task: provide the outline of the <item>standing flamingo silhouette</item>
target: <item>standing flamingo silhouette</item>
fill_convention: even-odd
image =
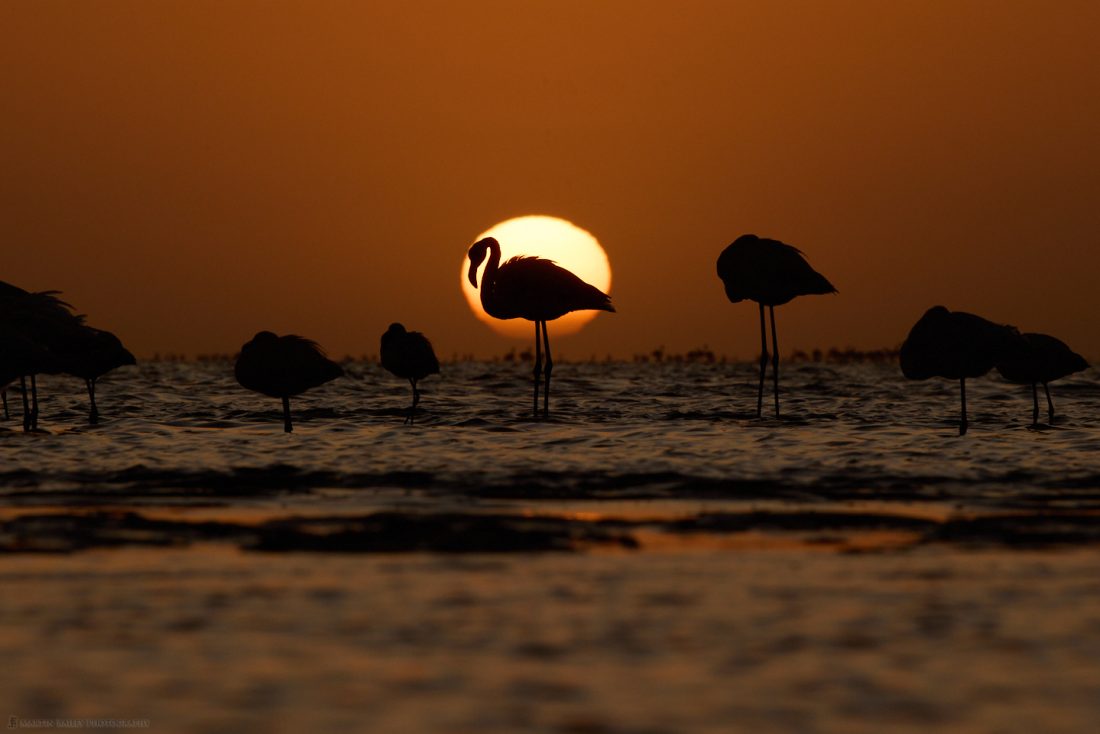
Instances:
[[[1039,333],[1023,333],[1026,344],[1025,350],[997,363],[996,369],[1006,380],[1018,384],[1030,384],[1033,392],[1033,427],[1038,425],[1039,407],[1037,392],[1037,383],[1043,383],[1048,405],[1048,422],[1053,425],[1055,413],[1048,383],[1088,368],[1088,362],[1080,355],[1072,351],[1064,342],[1050,335]]]
[[[1017,329],[1013,326],[997,324],[981,317],[963,312],[952,312],[941,305],[929,309],[912,328],[900,350],[900,365],[903,375],[909,379],[922,380],[937,376],[960,381],[961,411],[959,435],[966,435],[968,428],[965,381],[967,377],[978,377],[986,374],[999,362],[1016,357],[1026,350],[1026,344]]]
[[[99,413],[96,401],[96,388],[98,379],[107,373],[119,367],[137,364],[134,355],[126,349],[116,335],[107,331],[84,325],[80,332],[71,339],[69,347],[62,356],[62,369],[65,373],[84,379],[90,402],[89,425],[97,425],[99,421]]]
[[[478,288],[477,271],[488,253],[488,261],[481,279],[481,302],[486,313],[499,320],[521,318],[535,322],[534,413],[538,415],[540,376],[545,378],[543,415],[548,417],[551,374],[553,365],[546,323],[573,311],[588,310],[616,311],[609,296],[552,261],[532,256],[516,256],[500,265],[501,252],[498,241],[490,236],[473,244],[469,251],[470,266],[468,276],[472,286]],[[545,372],[542,358],[545,349]]]
[[[261,331],[252,340],[242,346],[235,368],[236,380],[245,388],[272,397],[282,398],[284,431],[288,433],[293,431],[289,403],[289,398],[341,376],[345,373],[338,364],[327,358],[317,342],[295,335],[285,335],[281,337],[269,331]]]
[[[401,323],[392,323],[381,337],[380,350],[381,363],[384,368],[396,376],[410,380],[413,392],[413,400],[404,423],[413,423],[420,395],[417,385],[419,380],[433,374],[439,374],[439,363],[430,341],[422,333],[415,331],[409,332]]]
[[[36,421],[37,404],[36,393],[27,387],[26,377],[44,373],[52,373],[57,371],[57,360],[51,352],[36,341],[26,336],[24,331],[0,320],[0,344],[4,345],[0,353],[0,383],[6,391],[15,380],[19,380],[23,411],[23,431],[28,432],[37,430]],[[7,419],[7,403],[5,398],[5,419]],[[33,408],[30,399],[34,398]]]
[[[722,252],[717,261],[717,274],[724,284],[726,295],[733,304],[747,299],[759,303],[761,343],[757,417],[761,417],[768,355],[764,307],[768,307],[770,315],[773,353],[771,357],[774,383],[775,414],[779,417],[779,358],[774,311],[774,307],[785,304],[801,295],[837,293],[836,289],[826,278],[811,267],[797,248],[776,240],[761,238],[753,234],[747,234],[739,237]]]
[[[25,432],[38,430],[38,413],[37,374],[55,374],[62,371],[62,358],[88,327],[84,326],[84,317],[73,314],[71,305],[58,298],[59,291],[30,292],[10,284],[0,281],[0,324],[12,334],[5,342],[8,352],[20,362],[22,371],[19,375],[23,396],[23,428]],[[30,376],[30,388],[29,393],[25,381]]]

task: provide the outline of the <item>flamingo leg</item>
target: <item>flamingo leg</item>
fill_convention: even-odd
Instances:
[[[965,378],[960,378],[961,400],[961,419],[959,429],[959,436],[966,435],[968,428],[966,401]]]
[[[544,400],[544,417],[548,417],[549,409],[549,400],[551,375],[553,364],[550,348],[547,324],[544,320],[542,323],[542,331],[544,344],[545,358],[545,366],[544,373],[545,377]]]
[[[535,361],[533,375],[534,373],[534,397],[533,408],[535,417],[538,417],[539,409],[539,395],[540,381],[542,370],[542,361],[540,335],[541,325],[541,321],[535,320]]]
[[[90,400],[90,404],[89,425],[97,425],[99,416],[95,398],[95,389],[96,381],[93,379],[85,380]]]
[[[287,434],[293,431],[290,411],[289,396],[283,396],[282,398],[284,418],[284,430]]]
[[[0,394],[2,396],[4,415],[4,419],[5,421],[10,419],[10,416],[6,389],[0,392]]]
[[[1048,404],[1048,422],[1053,426],[1055,415],[1054,405],[1053,403],[1047,382],[1043,382]]]
[[[416,384],[416,380],[413,378],[409,378],[410,383],[413,391],[413,402],[409,409],[408,413],[404,422],[411,425],[414,421],[414,416],[418,401],[419,401],[419,395]]]
[[[31,423],[32,429],[37,430],[38,424],[39,408],[37,394],[36,375],[32,374],[31,377]]]
[[[766,374],[766,369],[769,357],[767,347],[765,316],[764,305],[760,304],[759,308],[760,312],[761,354],[760,361],[760,366],[758,395],[757,418],[762,417],[762,406],[764,385]]]
[[[24,432],[29,432],[31,428],[31,419],[30,410],[28,402],[28,394],[25,376],[20,376],[21,391],[22,395],[23,419],[23,428]]]
[[[1039,405],[1037,391],[1037,383],[1032,382],[1033,402],[1033,420],[1032,427],[1038,426],[1039,409]]]
[[[779,418],[779,375],[778,371],[779,361],[779,354],[778,350],[774,310],[774,306],[769,306],[770,317],[771,321],[772,344],[773,348],[772,359],[774,390],[775,409],[776,417]]]

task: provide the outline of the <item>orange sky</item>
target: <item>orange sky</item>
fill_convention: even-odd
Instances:
[[[534,212],[566,217],[599,237],[611,258],[617,314],[599,317],[579,335],[556,341],[557,354],[575,357],[701,346],[748,359],[758,349],[755,306],[728,304],[713,268],[717,254],[738,235],[749,231],[795,243],[840,290],[840,296],[802,298],[778,311],[781,352],[831,345],[896,346],[926,307],[937,303],[1060,336],[1086,355],[1100,357],[1100,247],[1100,4],[1093,2],[783,2],[591,0],[536,2],[45,2],[0,3],[0,234],[4,256],[0,278],[30,289],[60,288],[96,325],[115,330],[137,352],[233,352],[259,328],[315,337],[335,355],[377,353],[379,336],[394,319],[430,335],[440,353],[499,354],[514,346],[471,316],[454,275],[471,238],[502,219]]]

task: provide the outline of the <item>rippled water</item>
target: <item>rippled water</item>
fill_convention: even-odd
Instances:
[[[150,717],[155,730],[229,732],[284,730],[633,732],[756,731],[1093,731],[1100,713],[1100,375],[1093,369],[1054,385],[1056,425],[1030,429],[1030,390],[989,377],[968,383],[971,433],[957,436],[958,392],[953,382],[907,383],[893,365],[784,365],[782,419],[754,419],[756,367],[745,364],[558,364],[549,421],[531,419],[530,364],[458,363],[426,382],[416,425],[403,425],[409,388],[371,363],[349,364],[349,376],[293,401],[295,433],[283,434],[278,402],[239,389],[229,363],[162,363],[116,372],[99,387],[102,425],[90,428],[79,382],[43,377],[42,434],[23,435],[15,415],[0,434],[0,656],[0,713],[29,717]]]
[[[442,377],[424,381],[422,409],[414,426],[402,425],[409,387],[373,364],[350,364],[349,376],[293,400],[296,432],[282,434],[278,402],[237,387],[229,363],[152,363],[104,379],[99,391],[104,424],[92,429],[83,424],[86,406],[77,382],[63,378],[42,378],[42,435],[24,436],[13,419],[0,437],[4,458],[0,481],[26,498],[43,499],[52,490],[129,491],[137,496],[179,487],[231,492],[235,489],[392,488],[479,494],[493,491],[533,498],[595,492],[672,497],[752,494],[809,496],[864,493],[887,499],[921,495],[965,500],[1027,498],[1037,490],[1060,490],[1100,483],[1100,382],[1094,369],[1054,385],[1059,416],[1054,427],[1029,430],[1031,406],[1029,389],[990,378],[969,381],[970,435],[957,437],[958,388],[948,381],[908,382],[891,366],[792,365],[783,367],[783,418],[755,420],[755,368],[751,365],[562,364],[556,367],[551,420],[532,420],[529,366],[500,363],[446,364]]]

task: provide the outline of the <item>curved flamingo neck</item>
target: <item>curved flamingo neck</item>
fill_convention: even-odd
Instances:
[[[496,279],[501,256],[499,245],[494,241],[488,245],[489,249],[489,257],[481,281],[481,301],[483,307],[488,313],[495,304],[496,288]]]

